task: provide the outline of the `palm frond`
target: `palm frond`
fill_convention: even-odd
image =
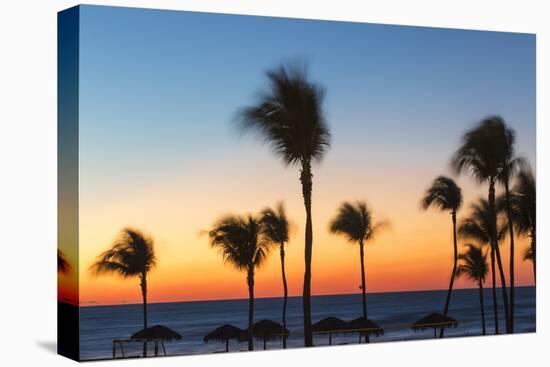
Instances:
[[[122,277],[140,276],[147,273],[157,265],[157,261],[154,249],[154,243],[152,238],[133,228],[124,228],[119,235],[110,248],[99,255],[96,261],[90,268],[93,274],[98,275],[108,273],[116,274]]]
[[[373,238],[378,231],[389,226],[389,222],[382,222],[374,223],[373,221],[371,212],[366,203],[361,201],[358,201],[354,203],[346,202],[342,203],[335,218],[330,222],[329,227],[330,232],[344,235],[348,241],[353,242],[367,241]]]
[[[261,213],[261,217],[260,221],[262,226],[262,230],[265,237],[274,243],[280,245],[288,242],[290,231],[290,224],[283,204],[279,203],[275,209],[269,208],[265,208]]]
[[[428,209],[429,207],[433,207],[445,210],[457,211],[460,207],[462,203],[462,195],[460,187],[450,178],[443,176],[439,176],[434,181],[431,186],[426,192],[422,200],[421,204],[424,209]]]
[[[249,270],[260,267],[265,261],[270,249],[271,243],[262,231],[262,226],[259,220],[251,215],[244,217],[230,215],[219,220],[209,232],[210,244],[213,248],[217,248],[225,263],[229,263],[238,270]]]
[[[301,68],[294,66],[282,66],[277,69],[271,70],[266,73],[269,84],[268,88],[260,94],[260,98],[254,105],[242,108],[238,113],[236,118],[242,131],[253,131],[259,134],[271,147],[275,155],[281,158],[285,164],[290,165],[301,163],[314,159],[319,161],[330,144],[330,134],[328,125],[325,119],[323,109],[324,90],[321,86],[309,81],[305,67]]]
[[[509,165],[513,157],[513,146],[515,138],[515,134],[511,129],[507,128],[505,121],[499,116],[491,116],[484,119],[473,129],[467,132],[463,137],[461,146],[455,153],[451,161],[451,165],[458,174],[468,172],[477,182],[481,183],[491,179],[496,180],[502,177],[504,173],[508,173]]]
[[[457,269],[456,276],[457,278],[462,277],[473,280],[477,282],[483,282],[489,270],[489,266],[487,260],[487,253],[480,247],[470,244],[466,244],[467,251],[458,256],[460,263]]]
[[[57,270],[59,273],[66,274],[71,271],[71,267],[65,256],[63,252],[58,249],[57,252]]]

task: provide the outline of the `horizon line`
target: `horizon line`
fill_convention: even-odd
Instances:
[[[199,302],[210,302],[233,301],[248,301],[247,297],[243,298],[235,298],[213,299],[202,299],[182,301],[170,301],[150,302],[146,303],[149,305],[156,304],[192,303]],[[79,303],[74,306],[80,307],[101,307],[124,306],[130,306],[134,305],[141,306],[142,302],[134,302],[132,303],[108,303],[104,304],[84,303]],[[387,291],[367,292],[367,294],[381,294],[404,293],[429,292],[444,291],[449,291],[445,288],[443,289],[423,289],[411,290]],[[361,293],[328,293],[326,294],[312,294],[311,297],[345,296],[354,295],[360,295]],[[254,300],[264,300],[282,298],[282,296],[270,296],[266,297],[255,297]],[[477,287],[465,287],[461,288],[454,288],[453,291],[466,290],[477,290]],[[519,286],[515,286],[516,289],[521,288],[536,288],[536,285],[523,285]],[[294,296],[288,296],[288,298],[302,298],[302,295],[296,295]],[[58,300],[58,302],[69,303],[62,300]],[[496,289],[502,289],[499,285]]]

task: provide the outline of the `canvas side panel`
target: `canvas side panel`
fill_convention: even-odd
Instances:
[[[79,186],[79,153],[78,132],[79,110],[79,7],[74,7],[58,13],[58,169],[58,323],[58,353],[75,360],[79,360],[79,290],[78,286],[79,266],[78,250]]]

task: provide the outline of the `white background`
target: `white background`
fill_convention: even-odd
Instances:
[[[0,4],[0,285],[0,364],[7,366],[21,365],[62,366],[74,363],[55,354],[56,326],[56,44],[56,11],[78,4],[73,1],[52,0],[32,1],[3,0]],[[328,1],[284,0],[199,0],[161,1],[93,1],[100,4],[325,19],[537,33],[537,163],[539,226],[538,241],[537,334],[524,335],[390,343],[329,348],[167,358],[96,363],[111,366],[223,365],[229,367],[246,365],[289,366],[314,364],[318,366],[366,365],[389,366],[452,366],[511,365],[536,366],[548,363],[550,306],[547,265],[549,232],[547,211],[541,210],[550,206],[548,156],[550,148],[542,142],[549,141],[550,65],[550,11],[544,8],[545,0],[531,1],[410,0],[377,2],[338,0]]]

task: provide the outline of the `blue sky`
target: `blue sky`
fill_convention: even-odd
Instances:
[[[181,164],[186,152],[212,154],[219,150],[232,150],[236,142],[258,148],[250,139],[238,139],[231,123],[236,109],[254,101],[255,93],[265,84],[264,71],[287,61],[307,61],[311,77],[327,89],[325,110],[334,135],[334,144],[344,144],[351,149],[357,145],[369,145],[373,151],[388,150],[395,152],[405,149],[411,158],[446,151],[446,145],[457,145],[461,132],[487,114],[501,114],[518,132],[519,150],[533,159],[535,138],[535,35],[305,20],[104,7],[84,6],[81,15],[81,123],[84,151],[107,153],[112,150],[131,161],[136,155],[154,164]],[[108,171],[111,158],[104,157],[101,168]]]

